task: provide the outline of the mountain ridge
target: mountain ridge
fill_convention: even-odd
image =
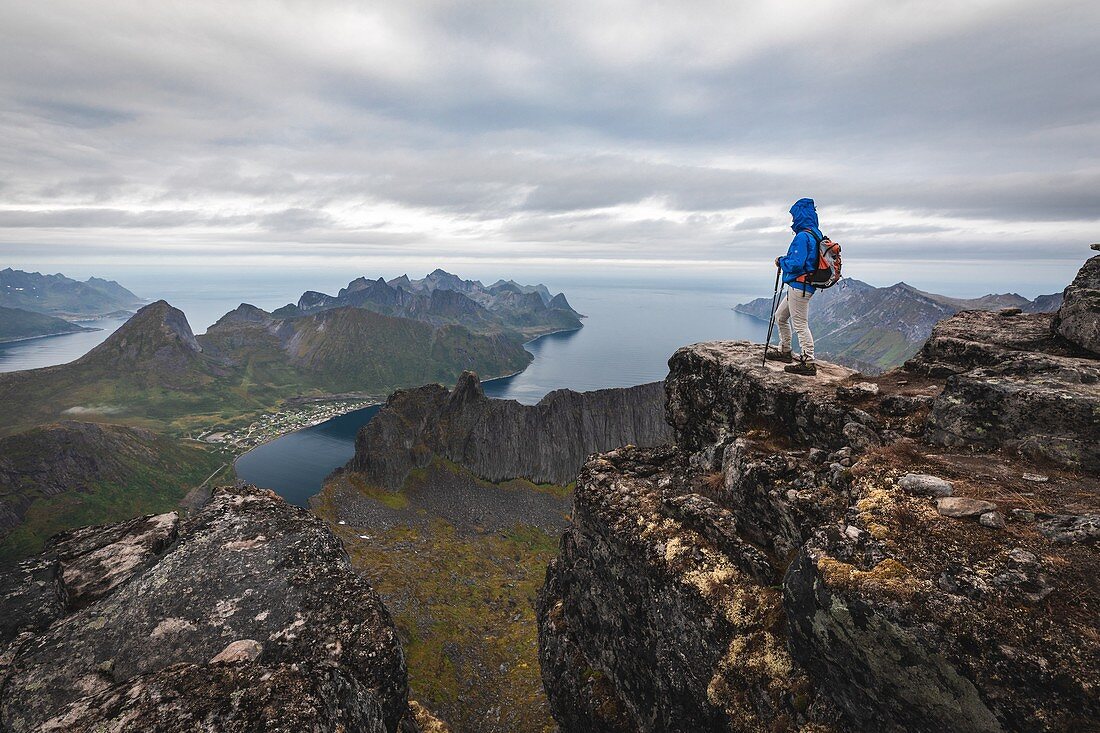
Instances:
[[[544,285],[524,286],[511,281],[499,281],[488,287],[476,280],[464,280],[439,268],[419,280],[411,280],[406,274],[388,281],[381,277],[371,280],[362,276],[351,281],[334,296],[316,291],[305,291],[296,304],[290,304],[274,311],[278,317],[291,318],[340,307],[353,306],[392,316],[422,321],[435,326],[460,325],[473,331],[485,333],[497,330],[514,331],[529,338],[555,331],[580,328],[582,315],[574,311],[563,294],[552,295]]]
[[[182,426],[206,415],[216,417],[268,409],[287,397],[351,392],[382,394],[412,384],[452,379],[470,365],[495,375],[511,374],[524,368],[532,358],[518,337],[503,333],[475,334],[458,325],[437,326],[345,306],[294,319],[281,319],[246,304],[224,316],[202,336],[195,337],[183,313],[162,300],[144,307],[102,343],[72,363],[0,375],[0,400],[19,400],[24,409],[0,416],[0,435],[76,414],[95,415],[113,422],[131,419],[148,426]]]

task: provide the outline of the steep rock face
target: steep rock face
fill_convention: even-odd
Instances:
[[[591,453],[624,444],[656,445],[667,441],[672,433],[662,418],[663,392],[660,383],[582,393],[565,390],[553,391],[532,407],[513,401],[486,398],[475,373],[465,371],[452,392],[436,384],[393,393],[383,410],[362,429],[356,439],[356,453],[348,469],[362,473],[369,483],[396,491],[410,470],[427,465],[435,454],[465,466],[479,477],[491,481],[525,477],[535,482],[568,484],[580,466]]]
[[[722,451],[732,438],[757,428],[771,428],[774,433],[802,442],[819,439],[823,448],[843,442],[843,426],[849,421],[847,411],[830,401],[820,399],[821,386],[852,375],[851,370],[822,363],[820,380],[798,382],[789,378],[781,371],[760,366],[761,360],[749,341],[730,342],[707,342],[677,351],[670,360],[670,372],[666,382],[668,421],[676,431],[677,442],[707,467],[720,460]]]
[[[700,344],[682,349],[669,361],[668,415],[677,432],[674,448],[616,450],[588,461],[577,482],[572,520],[538,599],[541,666],[552,709],[564,733],[594,730],[631,731],[1077,731],[1100,720],[1100,641],[1092,630],[1100,597],[1097,520],[1100,515],[1100,478],[1077,462],[1036,464],[1009,433],[967,443],[960,453],[936,436],[941,423],[961,377],[997,386],[1009,380],[1005,373],[983,373],[1005,359],[1030,364],[1064,404],[1060,416],[1077,421],[1081,448],[1099,437],[1084,379],[1056,378],[1089,369],[1093,363],[1050,330],[1051,317],[964,313],[946,322],[911,369],[864,382],[842,372],[822,371],[818,379],[799,379],[760,363],[761,348],[744,343]],[[1068,435],[1050,421],[1032,429],[1045,442]],[[982,515],[951,512],[944,491]],[[974,412],[1003,409],[992,401]],[[910,473],[937,479],[901,480]],[[940,499],[921,488],[936,485]]]
[[[5,731],[190,731],[200,728],[227,731],[367,730],[394,731],[410,726],[404,660],[390,616],[373,590],[351,570],[339,541],[315,518],[266,491],[247,487],[217,489],[209,505],[182,524],[174,513],[74,531],[57,537],[44,553],[0,575],[0,643],[5,649],[0,655],[0,723]]]

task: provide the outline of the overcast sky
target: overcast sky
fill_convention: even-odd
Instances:
[[[932,1],[694,2],[428,2],[397,0],[369,2],[0,0],[0,249],[5,264],[63,270],[122,264],[210,263],[301,266],[330,262],[489,262],[589,269],[614,265],[720,268],[773,257],[789,242],[789,205],[802,195],[816,198],[824,230],[845,245],[846,261],[1041,262],[1071,271],[1100,236],[1100,3],[1090,2]]]

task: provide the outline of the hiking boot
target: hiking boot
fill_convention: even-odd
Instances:
[[[814,360],[808,360],[803,357],[797,363],[784,367],[784,372],[805,376],[816,376],[817,370]]]
[[[787,350],[783,351],[767,349],[765,356],[767,360],[777,361],[789,364],[793,363],[794,359],[791,350]]]

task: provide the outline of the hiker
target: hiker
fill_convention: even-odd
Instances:
[[[808,321],[809,302],[817,289],[806,281],[806,273],[813,271],[817,263],[818,241],[824,237],[818,228],[818,218],[813,199],[801,198],[791,207],[792,227],[795,235],[785,256],[776,258],[775,264],[782,272],[782,281],[790,287],[774,314],[780,337],[779,350],[766,352],[766,359],[787,363],[783,371],[804,376],[815,376],[817,371],[814,359],[814,344]],[[801,354],[796,361],[792,353],[792,337],[791,320],[798,335]]]

